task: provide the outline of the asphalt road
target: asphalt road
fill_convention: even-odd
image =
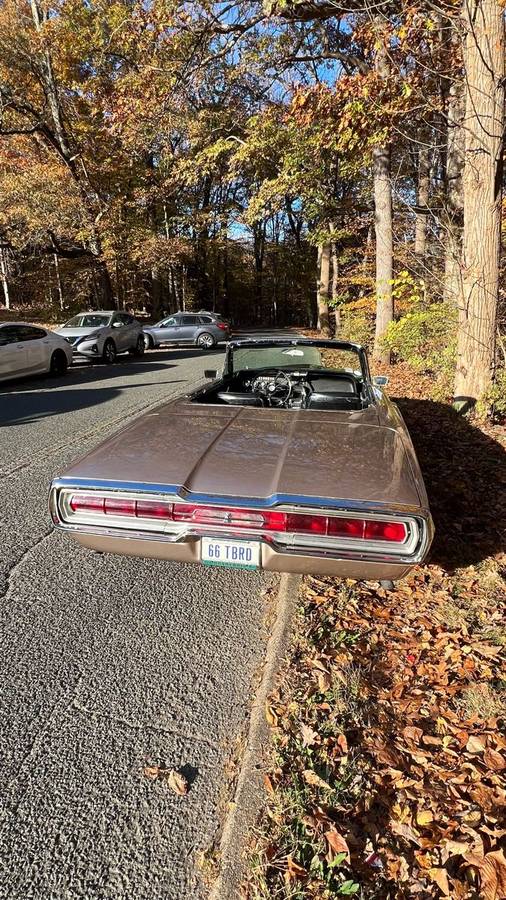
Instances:
[[[48,483],[71,461],[151,405],[185,391],[201,380],[204,368],[220,364],[220,355],[177,349],[151,352],[138,362],[125,358],[110,368],[85,366],[74,369],[63,379],[38,378],[0,387],[0,687],[0,898],[50,900],[65,898],[151,900],[194,900],[202,895],[194,864],[197,851],[207,848],[218,830],[225,796],[225,768],[246,722],[255,674],[262,662],[265,640],[263,591],[270,581],[258,574],[98,555],[74,545],[68,536],[52,531],[47,512]],[[142,773],[147,762],[184,769],[192,784],[184,799]]]

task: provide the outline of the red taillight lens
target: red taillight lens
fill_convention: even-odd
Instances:
[[[75,512],[87,512],[104,513],[108,515],[117,515],[133,517],[158,518],[172,520],[172,504],[152,501],[145,501],[116,497],[102,497],[95,495],[82,495],[76,494],[71,497],[69,503],[71,509]]]
[[[70,498],[69,504],[71,509],[75,512],[83,511],[100,512],[104,512],[104,505],[105,501],[103,497],[91,495],[75,495]]]
[[[358,519],[349,519],[337,517],[330,517],[328,521],[328,534],[331,536],[338,536],[358,538],[364,538],[364,531],[365,521]]]
[[[116,515],[135,516],[136,512],[136,505],[135,500],[131,500],[118,498],[105,498],[104,507],[104,513],[111,515]]]
[[[407,533],[405,524],[401,522],[381,522],[370,520],[365,523],[364,537],[367,539],[378,540],[384,540],[392,542],[402,542],[406,539]]]
[[[139,500],[136,504],[136,513],[137,517],[141,517],[150,518],[172,520],[173,518],[173,506],[170,504],[152,501],[143,501]]]
[[[288,516],[286,513],[273,511],[263,511],[262,514],[264,521],[264,528],[271,531],[285,532],[290,530],[288,526]]]
[[[404,542],[407,536],[407,531],[405,523],[399,522],[385,522],[373,520],[350,519],[337,517],[331,517],[328,521],[328,535],[359,538],[367,540],[380,540],[399,543]]]
[[[74,494],[68,502],[73,512],[89,512],[110,515],[158,519],[203,526],[244,529],[260,533],[281,533],[315,535],[397,543],[405,543],[408,533],[405,522],[391,522],[306,513],[290,513],[274,510],[251,509],[211,506],[183,503],[166,503],[162,501],[136,500],[120,497],[101,497],[96,495]]]
[[[228,330],[228,326],[226,323],[216,322],[217,327],[221,329],[222,330]]]
[[[314,534],[320,534],[325,535],[327,532],[327,518],[324,516],[301,514],[288,514],[287,519],[287,525],[286,529],[288,532]]]

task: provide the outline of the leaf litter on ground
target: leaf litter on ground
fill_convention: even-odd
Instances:
[[[251,850],[251,864],[244,888],[245,897],[312,900],[351,895],[367,898],[506,898],[506,672],[505,659],[506,561],[504,550],[506,463],[504,428],[465,420],[445,404],[422,400],[419,379],[407,384],[406,371],[391,367],[391,394],[410,394],[399,401],[422,466],[437,531],[429,564],[418,567],[389,591],[377,584],[311,577],[304,578],[290,659],[265,712],[274,738],[264,811]]]

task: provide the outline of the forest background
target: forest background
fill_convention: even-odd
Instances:
[[[306,327],[369,344],[378,363],[404,359],[414,372],[432,374],[432,396],[468,406],[467,397],[483,413],[506,414],[504,270],[501,266],[501,239],[504,235],[503,173],[505,64],[504,7],[495,0],[415,0],[264,0],[172,2],[168,0],[2,0],[0,7],[0,262],[4,315],[60,321],[81,308],[128,308],[155,318],[177,309],[215,309],[239,325]]]

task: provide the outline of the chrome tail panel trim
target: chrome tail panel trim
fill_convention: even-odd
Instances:
[[[368,502],[350,499],[344,500],[305,495],[275,493],[265,498],[258,498],[224,495],[212,495],[192,492],[183,485],[175,485],[139,482],[129,482],[79,478],[75,479],[61,478],[52,482],[51,489],[68,488],[75,490],[111,491],[123,494],[130,493],[140,494],[147,499],[162,499],[206,505],[227,506],[264,509],[275,507],[291,507],[306,511],[317,510],[340,510],[344,512],[383,512],[397,516],[416,514],[429,515],[428,509],[402,504],[391,504],[378,501]]]
[[[123,539],[154,540],[168,542],[195,541],[204,536],[261,541],[280,553],[313,555],[334,558],[403,563],[413,565],[425,559],[433,537],[433,523],[428,511],[406,507],[398,508],[389,507],[385,504],[370,504],[346,501],[332,501],[316,497],[296,497],[292,495],[274,495],[266,500],[195,495],[172,486],[136,485],[136,491],[131,485],[82,479],[58,479],[52,483],[49,501],[50,512],[55,525],[67,531],[118,537]],[[73,513],[67,501],[74,492],[98,493],[102,496],[132,500],[147,500],[157,502],[188,502],[192,504],[264,509],[275,507],[281,512],[318,513],[333,517],[360,514],[360,518],[401,520],[407,525],[407,541],[396,546],[385,542],[353,538],[282,532],[267,533],[249,528],[234,529],[226,525],[213,525],[138,517],[134,519],[126,516],[87,512]]]

